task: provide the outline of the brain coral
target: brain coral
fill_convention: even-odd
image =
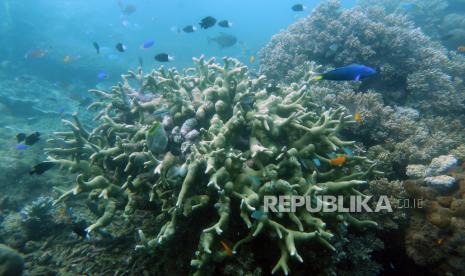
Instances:
[[[316,200],[317,195],[360,195],[356,188],[367,183],[364,178],[376,172],[373,163],[363,156],[345,154],[355,143],[341,139],[339,132],[347,126],[355,123],[344,108],[324,109],[311,100],[310,86],[305,82],[284,87],[268,85],[264,76],[254,78],[249,76],[247,68],[234,59],[225,58],[222,66],[213,60],[194,59],[195,66],[180,73],[173,69],[167,70],[161,68],[144,75],[141,70],[123,75],[123,81],[109,91],[90,90],[101,99],[89,106],[99,111],[96,118],[101,123],[89,132],[75,115],[74,122],[64,121],[71,131],[55,133],[56,137],[51,142],[62,147],[47,149],[49,160],[78,174],[75,187],[61,195],[54,203],[83,201],[104,206],[100,216],[86,229],[91,235],[110,224],[115,216],[124,216],[130,221],[136,209],[149,206],[155,215],[160,229],[158,233],[139,230],[140,243],[135,247],[141,250],[156,251],[180,249],[172,243],[191,229],[200,229],[190,239],[196,240],[197,250],[190,252],[192,273],[212,273],[215,264],[239,252],[246,243],[260,237],[269,240],[280,256],[272,271],[289,272],[288,262],[290,258],[304,263],[309,253],[298,249],[310,242],[318,252],[335,250],[333,243],[341,238],[340,230],[348,226],[361,227],[377,225],[372,221],[358,219],[348,213],[310,213],[299,207],[296,213],[272,213],[263,211],[263,198],[268,195],[307,195]],[[207,214],[197,221],[192,219],[198,213]],[[343,162],[333,163],[333,157]]]

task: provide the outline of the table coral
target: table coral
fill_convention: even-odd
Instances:
[[[139,232],[140,242],[135,248],[151,251],[160,249],[182,232],[181,227],[195,213],[216,211],[217,216],[208,217],[198,238],[198,248],[191,262],[193,273],[201,274],[211,272],[215,264],[240,251],[243,245],[261,235],[273,241],[281,255],[272,272],[282,271],[287,274],[290,270],[288,264],[290,257],[304,263],[299,247],[309,241],[315,242],[327,250],[334,250],[333,241],[339,228],[348,225],[361,228],[378,225],[373,221],[357,219],[348,213],[321,213],[311,214],[302,208],[295,213],[263,213],[263,197],[270,195],[305,195],[314,198],[318,195],[330,194],[343,195],[360,195],[357,188],[367,183],[364,179],[376,173],[375,163],[360,155],[348,156],[343,149],[352,148],[355,142],[343,140],[339,134],[341,130],[355,123],[344,107],[325,109],[313,102],[308,81],[288,86],[277,86],[271,92],[264,76],[250,77],[247,68],[235,59],[224,58],[222,65],[202,57],[194,60],[195,67],[187,69],[182,73],[162,67],[145,75],[141,70],[123,75],[123,81],[108,91],[96,89],[89,91],[101,99],[88,107],[98,111],[96,118],[101,123],[92,130],[87,130],[76,115],[73,121],[63,120],[70,131],[54,134],[67,148],[46,148],[50,161],[78,174],[75,187],[61,195],[53,204],[83,200],[100,203],[102,209],[99,218],[86,229],[90,234],[110,224],[115,216],[122,215],[129,220],[138,207],[150,202],[157,206],[154,211],[162,226],[158,234]],[[248,228],[248,234],[236,237],[238,223]],[[231,249],[221,250],[226,244],[222,239],[235,236]],[[332,165],[332,156],[344,157],[344,164]],[[318,166],[310,160],[319,160]]]

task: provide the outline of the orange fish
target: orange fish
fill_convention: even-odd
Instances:
[[[457,47],[457,51],[463,53],[465,52],[465,46],[463,45]]]
[[[330,164],[334,166],[339,166],[343,165],[346,161],[346,157],[344,156],[339,156],[330,160]]]
[[[354,120],[359,123],[362,121],[362,117],[360,113],[361,112],[355,112],[354,116]]]
[[[224,250],[229,257],[231,257],[233,254],[231,249],[228,244],[224,241],[221,240],[220,242]]]
[[[440,239],[437,240],[437,244],[440,245],[442,245],[444,241],[441,237]]]

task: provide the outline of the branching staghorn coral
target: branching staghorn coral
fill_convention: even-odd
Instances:
[[[362,228],[377,225],[372,221],[359,220],[348,213],[310,213],[300,207],[296,213],[264,212],[264,196],[297,195],[308,196],[316,201],[318,195],[361,195],[357,188],[366,184],[365,177],[378,173],[374,168],[375,164],[364,157],[346,154],[343,149],[351,148],[355,142],[342,140],[338,132],[355,123],[343,107],[324,109],[312,101],[310,87],[306,81],[286,87],[275,87],[274,91],[268,90],[265,76],[250,78],[247,68],[234,59],[224,57],[222,65],[202,57],[194,60],[195,66],[180,73],[173,69],[166,70],[162,67],[146,75],[140,70],[123,75],[123,82],[108,91],[90,90],[101,99],[88,108],[97,108],[100,125],[87,132],[75,115],[74,122],[64,122],[71,132],[56,133],[57,138],[49,142],[63,147],[47,149],[50,160],[79,174],[74,188],[62,194],[54,203],[81,199],[75,195],[87,193],[89,201],[100,202],[104,209],[99,219],[86,229],[90,233],[110,224],[120,210],[128,220],[142,201],[157,203],[157,219],[163,224],[158,234],[139,232],[140,242],[135,249],[163,250],[168,242],[176,238],[184,221],[198,211],[216,210],[217,216],[209,218],[198,238],[198,247],[191,262],[193,273],[201,275],[212,273],[215,264],[240,251],[244,244],[263,234],[276,244],[281,256],[272,272],[289,273],[288,258],[294,258],[301,262],[305,261],[298,249],[301,244],[312,240],[328,250],[334,250],[333,243],[339,228],[348,225]],[[248,234],[238,237],[231,249],[219,250],[221,241],[231,233],[236,233],[237,224],[243,224],[248,230]],[[344,159],[339,165],[331,162],[336,156]]]

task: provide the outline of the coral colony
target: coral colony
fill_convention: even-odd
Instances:
[[[224,236],[235,232],[239,223],[248,228],[248,233],[233,240],[232,253],[237,253],[243,245],[262,234],[274,242],[281,255],[272,271],[289,272],[288,259],[292,258],[305,263],[298,250],[300,244],[315,241],[318,247],[335,250],[333,244],[341,238],[332,234],[343,225],[351,225],[355,227],[376,226],[374,221],[360,220],[348,213],[310,213],[299,207],[295,213],[263,213],[263,197],[275,195],[299,195],[314,198],[321,195],[362,196],[357,189],[367,183],[365,179],[370,175],[378,173],[373,162],[362,156],[345,154],[355,143],[338,137],[341,130],[356,123],[343,107],[326,110],[312,101],[310,82],[304,81],[288,86],[270,88],[264,76],[251,77],[246,67],[233,58],[225,58],[222,65],[202,57],[194,60],[195,67],[187,69],[182,73],[161,68],[144,75],[141,70],[123,75],[123,81],[109,91],[90,90],[101,99],[89,107],[98,110],[99,125],[91,130],[86,130],[75,115],[74,122],[64,121],[71,131],[56,133],[63,147],[47,149],[49,161],[78,174],[75,187],[61,195],[53,204],[78,200],[97,202],[104,206],[104,214],[86,229],[92,236],[94,231],[110,224],[115,216],[119,214],[129,219],[138,207],[150,201],[160,207],[155,210],[163,225],[159,233],[145,233],[139,230],[140,241],[136,248],[150,251],[163,250],[163,245],[178,235],[179,225],[184,225],[192,213],[216,210],[217,216],[208,217],[198,238],[198,250],[192,253],[191,267],[196,274],[201,275],[211,269],[211,265],[229,256],[227,251],[217,249]],[[333,159],[342,160],[334,164]]]

